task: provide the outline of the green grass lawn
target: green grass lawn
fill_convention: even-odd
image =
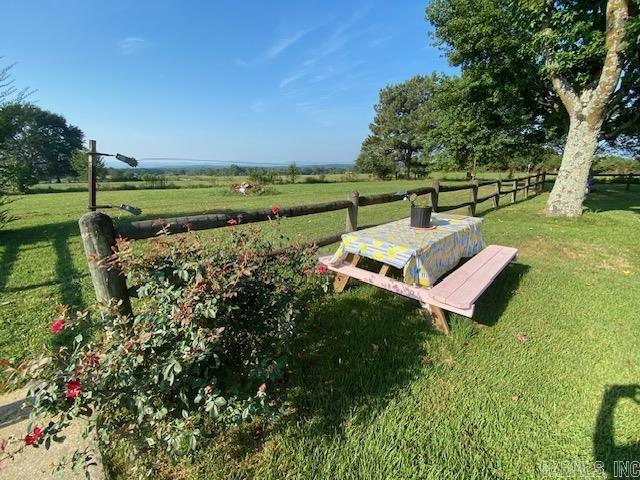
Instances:
[[[638,341],[640,302],[640,197],[637,185],[628,192],[612,189],[592,194],[586,202],[588,212],[577,220],[548,219],[541,214],[547,194],[488,212],[488,201],[481,210],[488,242],[518,247],[519,259],[505,270],[478,302],[473,323],[454,314],[449,338],[428,330],[416,303],[367,286],[354,285],[341,295],[330,295],[316,310],[297,346],[292,368],[292,413],[273,426],[232,431],[196,457],[167,472],[169,478],[471,478],[539,478],[542,462],[570,462],[588,469],[601,460],[607,473],[613,474],[613,460],[640,460],[640,350]],[[47,345],[49,320],[56,302],[88,305],[92,296],[75,224],[84,210],[85,195],[78,193],[19,196],[11,207],[18,219],[0,234],[0,356],[23,358],[39,353]],[[388,192],[423,184],[404,181],[278,186],[279,195],[251,198],[217,196],[207,190],[104,192],[99,202],[127,202],[141,207],[149,217],[174,213],[304,204],[343,198],[352,188],[364,194]],[[315,238],[342,230],[345,216],[343,211],[285,220],[282,227],[294,238]],[[407,214],[406,202],[361,208],[359,223],[368,225]],[[116,455],[106,454],[117,476],[126,477]],[[442,195],[443,201],[454,203],[464,198],[465,192]],[[574,469],[574,479],[588,476]]]

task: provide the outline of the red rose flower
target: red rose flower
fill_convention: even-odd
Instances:
[[[57,320],[51,325],[50,330],[52,334],[56,334],[57,333],[64,328],[64,320],[60,319],[58,320]]]
[[[326,265],[322,264],[321,264],[316,267],[316,272],[322,274],[326,273],[328,272],[328,268]]]
[[[281,210],[279,206],[273,206],[271,210],[273,214],[277,217],[280,215]]]
[[[66,398],[76,398],[79,396],[81,388],[81,383],[77,380],[69,380],[71,381],[67,382],[67,387]]]
[[[237,225],[238,221],[235,219],[231,219],[227,221],[227,224],[231,226],[236,225]]]
[[[264,383],[260,385],[258,391],[258,396],[265,396],[266,394],[267,387],[265,383]]]
[[[33,430],[33,434],[27,434],[24,439],[26,445],[32,445],[37,448],[37,440],[41,437],[42,433],[41,427],[37,427]]]

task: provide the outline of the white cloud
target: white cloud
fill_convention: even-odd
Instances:
[[[243,67],[246,67],[271,60],[277,57],[304,37],[311,29],[300,30],[290,35],[278,39],[271,44],[261,55],[256,58],[247,60],[248,59],[239,58],[235,60],[236,65]]]
[[[135,53],[145,49],[149,47],[149,42],[145,38],[137,36],[129,36],[131,37],[126,37],[118,41],[117,44],[118,48],[122,54],[127,55]]]
[[[265,56],[268,59],[274,58],[283,52],[288,48],[300,40],[309,30],[300,30],[292,35],[282,38],[273,43],[266,51]]]
[[[382,36],[384,37],[379,37],[371,40],[367,44],[371,47],[376,47],[388,41],[393,37],[390,36]]]
[[[367,13],[370,7],[366,7],[356,11],[345,21],[337,25],[325,39],[318,45],[310,51],[308,56],[301,64],[299,68],[293,71],[280,82],[279,87],[283,88],[306,77],[313,82],[318,82],[326,79],[332,76],[339,70],[345,71],[345,68],[336,68],[332,66],[321,66],[323,60],[328,60],[337,56],[344,56],[343,51],[345,46],[354,40],[369,32],[373,29],[373,25],[358,29],[355,28],[360,21]]]
[[[286,87],[286,86],[303,78],[309,74],[310,69],[306,68],[302,68],[292,72],[280,82],[279,87],[282,88]]]

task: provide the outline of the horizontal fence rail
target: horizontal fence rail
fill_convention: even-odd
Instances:
[[[137,221],[119,225],[116,229],[110,216],[100,212],[89,212],[80,219],[79,225],[97,300],[102,303],[118,302],[121,313],[132,314],[130,296],[135,296],[134,289],[127,288],[124,276],[117,270],[117,266],[106,266],[107,261],[117,249],[117,236],[135,240],[152,238],[164,233],[181,233],[191,230],[202,230],[228,227],[230,224],[262,222],[274,218],[275,214],[271,208],[251,211],[237,211]],[[511,204],[516,202],[517,192],[523,192],[524,199],[541,192],[546,182],[554,181],[543,171],[528,176],[506,180],[477,180],[461,185],[441,185],[436,181],[430,186],[408,190],[405,194],[429,195],[433,213],[444,212],[467,207],[470,215],[475,215],[477,205],[490,200],[494,209],[499,207],[501,198],[508,195]],[[347,210],[344,231],[308,243],[321,247],[338,242],[345,233],[371,227],[376,225],[358,226],[358,208],[404,200],[405,192],[387,193],[361,196],[356,191],[348,193],[346,200],[280,208],[278,215],[284,217],[294,217],[343,210]],[[441,194],[469,190],[469,201],[450,205],[442,204]],[[599,174],[592,177],[624,177],[627,191],[640,174]],[[478,196],[478,188],[493,186],[493,193]]]
[[[236,211],[227,213],[207,214],[139,221],[122,225],[117,228],[116,233],[125,238],[137,240],[151,238],[163,233],[181,233],[191,230],[202,230],[219,228],[229,226],[230,222],[252,223],[266,221],[276,216],[270,208],[253,211]],[[344,209],[352,205],[351,201],[347,200],[300,206],[281,208],[279,215],[287,217],[295,217]]]

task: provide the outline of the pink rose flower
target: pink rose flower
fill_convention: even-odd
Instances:
[[[79,396],[81,388],[81,383],[77,380],[69,380],[71,381],[67,382],[67,387],[66,398],[76,398]]]
[[[53,335],[57,333],[64,328],[64,322],[62,319],[58,319],[60,320],[56,320],[50,327],[50,331]]]
[[[39,438],[40,438],[42,434],[42,430],[40,427],[36,427],[33,431],[33,433],[31,434],[27,434],[24,439],[26,445],[32,445],[37,448],[37,442]]]

